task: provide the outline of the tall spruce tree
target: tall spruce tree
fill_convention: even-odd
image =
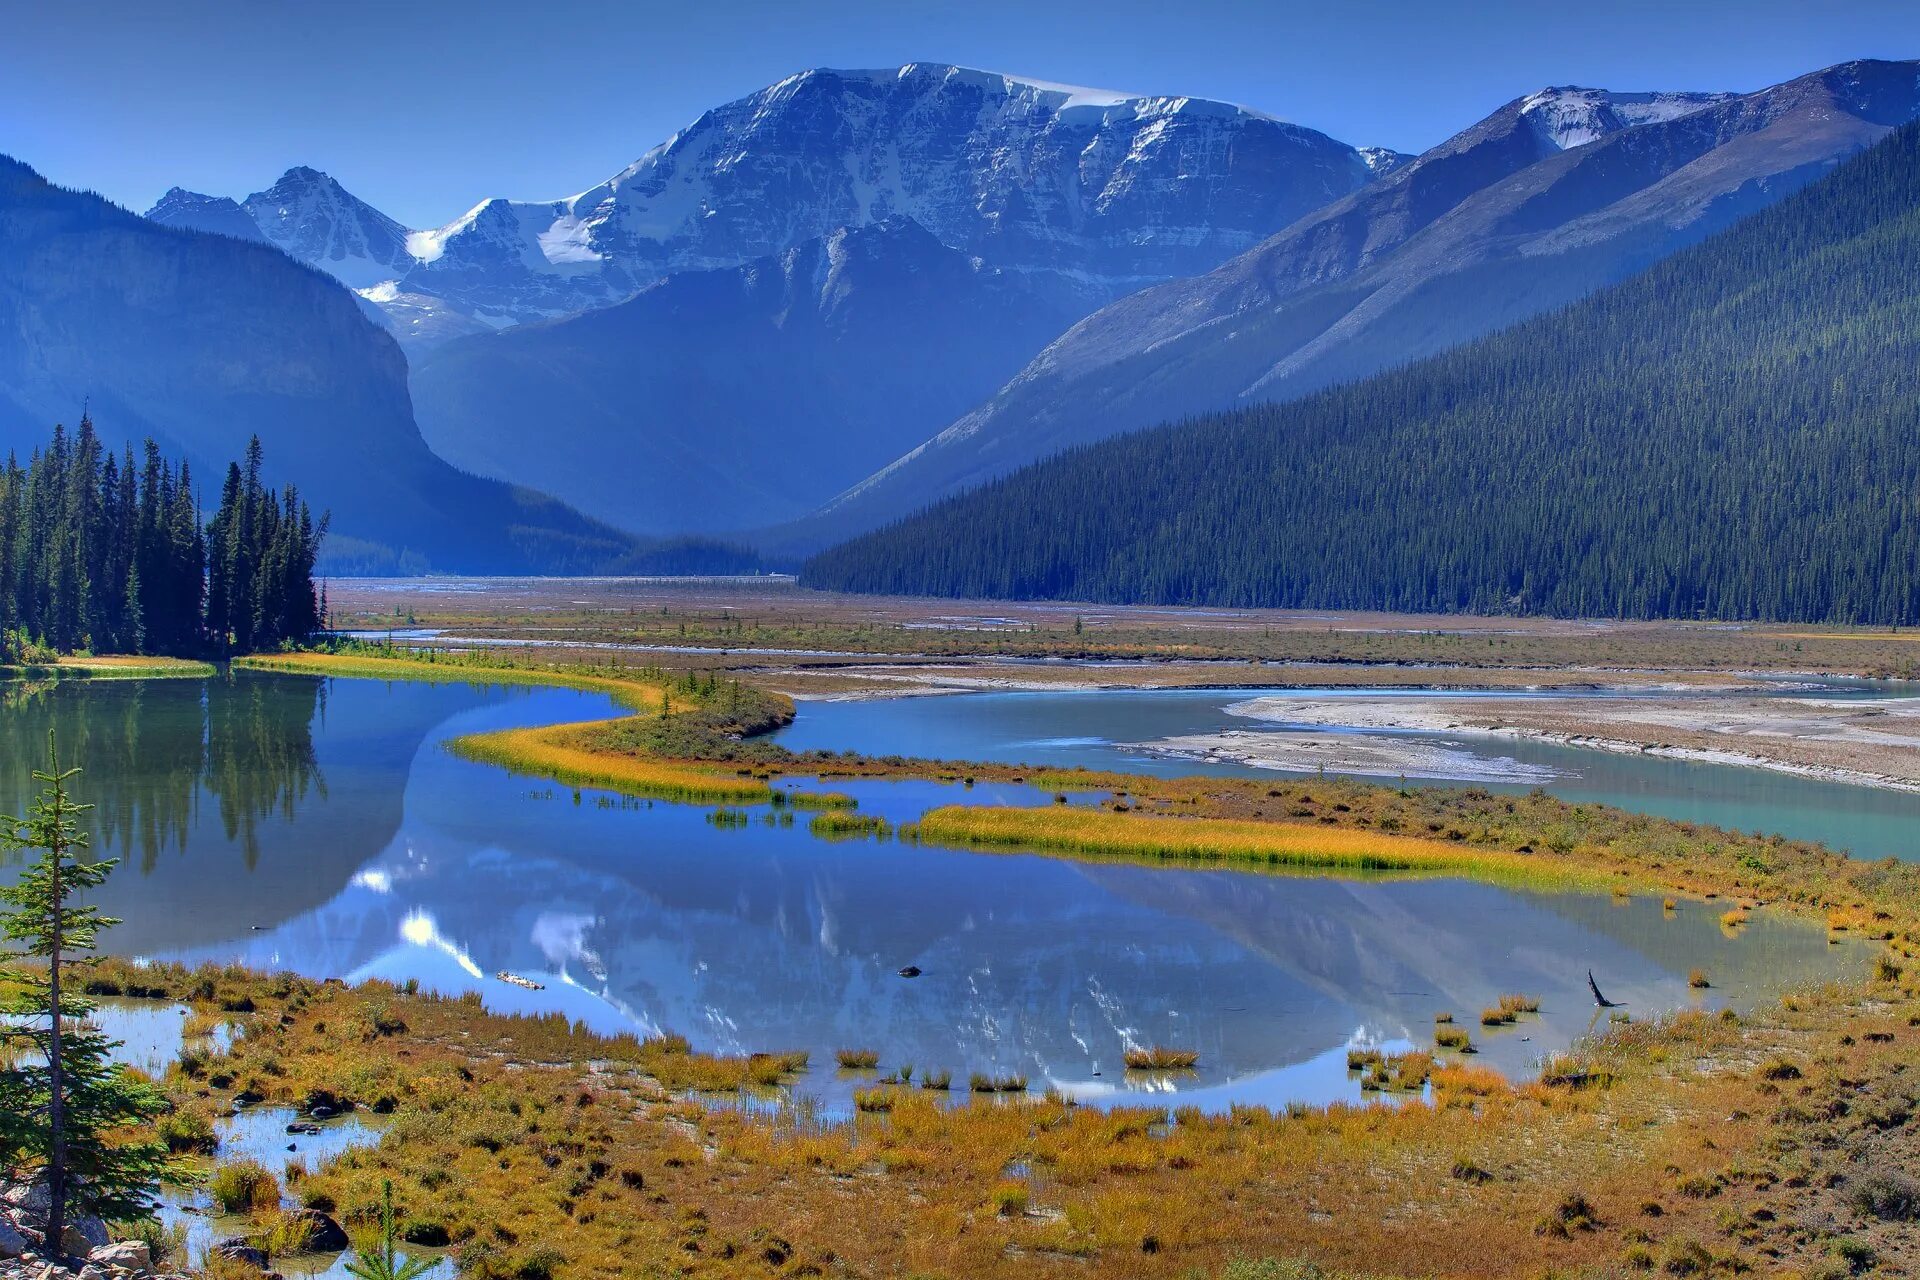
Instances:
[[[46,1236],[48,1252],[59,1254],[65,1226],[80,1214],[121,1222],[151,1217],[166,1154],[166,1146],[138,1133],[164,1110],[160,1093],[110,1060],[116,1043],[85,1020],[95,1006],[79,995],[78,972],[90,963],[99,932],[118,922],[75,900],[104,882],[116,863],[87,861],[88,840],[79,823],[90,807],[74,802],[67,785],[81,770],[61,767],[53,733],[48,733],[48,768],[32,775],[44,788],[25,817],[0,820],[0,848],[38,852],[15,883],[1,890],[0,938],[8,944],[0,977],[13,993],[0,1007],[10,1018],[0,1035],[32,1052],[9,1054],[0,1078],[0,1164],[44,1173],[50,1195]]]

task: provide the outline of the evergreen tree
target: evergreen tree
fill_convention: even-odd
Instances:
[[[27,815],[0,823],[0,847],[40,853],[0,895],[10,910],[0,917],[0,936],[9,944],[4,982],[14,993],[0,1008],[11,1017],[1,1034],[16,1046],[23,1041],[32,1054],[10,1054],[0,1081],[0,1164],[44,1172],[50,1194],[47,1228],[48,1250],[58,1253],[64,1226],[79,1214],[126,1222],[151,1216],[166,1154],[164,1144],[126,1132],[155,1120],[165,1104],[158,1092],[109,1060],[115,1043],[84,1021],[94,1006],[78,994],[77,970],[89,963],[99,932],[117,922],[73,900],[102,884],[116,863],[85,861],[89,843],[78,822],[90,807],[74,802],[67,785],[81,771],[61,768],[53,733],[48,734],[48,768],[33,775],[45,787]]]

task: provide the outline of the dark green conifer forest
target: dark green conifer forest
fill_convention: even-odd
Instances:
[[[1221,605],[1913,623],[1920,620],[1920,124],[1906,126],[1801,192],[1626,282],[1569,307],[1417,364],[1289,403],[1251,407],[1123,437],[1061,455],[816,556],[803,573],[808,586],[856,591]]]
[[[322,610],[311,573],[326,521],[316,521],[292,486],[280,493],[261,485],[259,441],[252,441],[245,467],[230,465],[217,513],[203,528],[194,477],[186,463],[171,463],[150,439],[138,458],[130,448],[118,455],[104,447],[85,416],[73,433],[56,426],[49,443],[23,466],[11,456],[0,470],[0,661],[78,652],[193,655],[270,647],[319,628]]]

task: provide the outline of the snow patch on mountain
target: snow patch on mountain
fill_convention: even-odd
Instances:
[[[1729,93],[1696,93],[1674,92],[1623,93],[1573,86],[1546,88],[1521,100],[1520,113],[1543,139],[1562,151],[1582,146],[1628,127],[1677,119],[1737,96]]]

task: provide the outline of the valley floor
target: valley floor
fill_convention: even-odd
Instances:
[[[417,636],[422,644],[510,648],[531,642],[548,658],[730,672],[798,699],[850,699],[1014,690],[1184,688],[1394,690],[1392,698],[1266,699],[1247,709],[1250,721],[1363,732],[1332,738],[1231,731],[1153,744],[1172,754],[1299,770],[1320,768],[1425,777],[1433,742],[1392,734],[1416,733],[1518,738],[1770,769],[1841,782],[1920,790],[1920,702],[1878,699],[1870,707],[1827,695],[1786,696],[1795,677],[1905,677],[1920,674],[1920,635],[1900,630],[1750,625],[1034,604],[840,596],[755,580],[355,580],[331,584],[336,628]],[[1527,690],[1550,695],[1519,701],[1407,697],[1422,689],[1448,693]]]

